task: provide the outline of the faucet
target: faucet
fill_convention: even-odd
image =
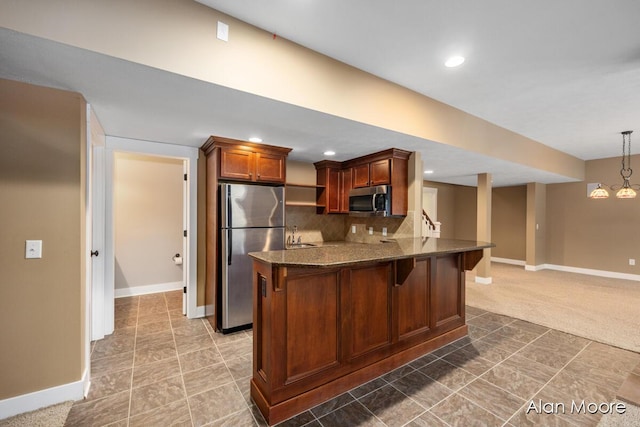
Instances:
[[[292,238],[291,239],[291,244],[296,244],[295,234],[297,230],[297,226],[295,224],[292,228],[292,235],[288,237]],[[300,236],[298,239],[298,243],[300,243]]]

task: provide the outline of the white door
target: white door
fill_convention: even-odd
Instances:
[[[189,179],[193,178],[188,176],[189,168],[188,160],[183,160],[183,171],[184,175],[182,204],[183,208],[183,237],[182,254],[183,262],[182,266],[183,276],[183,301],[182,308],[183,315],[187,315],[188,293],[188,276],[189,272],[188,265],[189,254],[188,251],[188,238],[187,234],[188,226],[189,187]]]
[[[105,167],[105,138],[104,131],[92,110],[89,115],[88,132],[90,140],[87,145],[87,152],[89,172],[87,178],[87,189],[90,195],[87,201],[91,211],[87,219],[88,234],[91,233],[91,239],[88,244],[90,271],[86,274],[90,275],[90,282],[91,295],[88,309],[91,313],[90,332],[92,341],[104,338],[105,334],[104,285],[104,254],[105,224],[104,217],[105,195],[104,185]]]

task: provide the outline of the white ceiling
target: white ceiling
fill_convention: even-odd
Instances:
[[[621,150],[620,131],[636,129],[640,138],[640,2],[636,0],[555,0],[523,1],[503,0],[465,1],[407,0],[392,2],[381,0],[197,0],[227,14],[366,71],[402,85],[584,160],[618,156]],[[492,172],[495,186],[522,184],[528,182],[567,182],[567,178],[425,140],[331,116],[20,33],[1,28],[0,33],[0,77],[81,92],[92,105],[109,135],[200,147],[210,134],[243,139],[259,133],[266,143],[291,147],[293,160],[314,161],[323,159],[322,152],[329,147],[338,152],[337,161],[393,146],[422,152],[425,168],[437,171],[427,179],[475,186],[475,173]],[[448,69],[441,65],[450,54],[463,54],[467,60],[460,68]]]

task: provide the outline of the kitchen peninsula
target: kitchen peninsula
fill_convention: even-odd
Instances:
[[[465,312],[465,271],[473,268],[482,258],[484,248],[493,247],[492,243],[434,238],[406,238],[368,244],[352,243],[325,244],[310,248],[252,253],[254,274],[253,323],[253,377],[251,381],[251,396],[269,424],[273,425],[396,368],[410,361],[466,335]]]

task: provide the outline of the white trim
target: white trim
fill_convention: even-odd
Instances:
[[[180,281],[176,282],[172,282],[156,284],[145,285],[123,288],[115,288],[115,298],[119,298],[126,297],[142,295],[165,292],[169,291],[182,290],[184,286],[183,282]]]
[[[494,262],[508,264],[521,266],[525,266],[527,261],[521,260],[512,259],[496,257],[491,257],[491,261]]]
[[[205,317],[206,310],[207,310],[209,306],[197,306],[196,309],[196,317],[201,318]]]
[[[487,285],[492,284],[492,277],[484,277],[476,276],[475,278],[475,282],[481,284]]]
[[[88,381],[88,370],[86,370],[82,379],[78,381],[10,398],[2,400],[0,400],[0,419],[3,419],[49,406],[72,400],[77,401],[83,399],[85,386]]]
[[[640,281],[640,275],[601,270],[582,268],[550,264],[543,264],[536,266],[526,266],[525,269],[529,271],[536,271],[546,269],[568,272],[603,277],[621,279],[635,281]]]

